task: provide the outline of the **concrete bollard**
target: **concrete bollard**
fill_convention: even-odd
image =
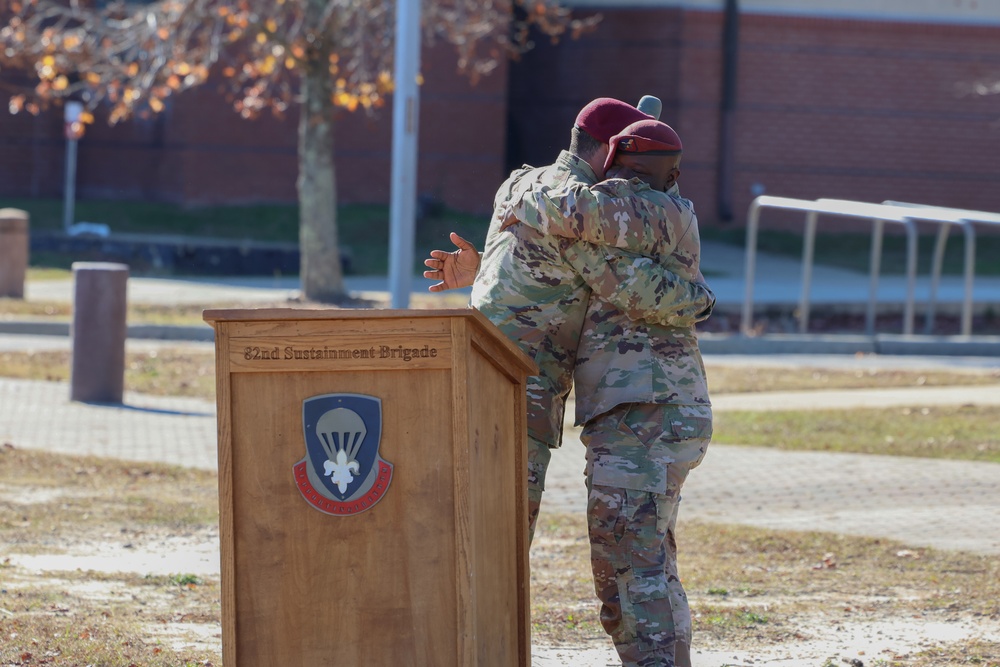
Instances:
[[[103,403],[121,403],[123,398],[125,351],[128,266],[123,264],[99,262],[74,262],[72,266],[74,281],[73,313],[71,328],[71,401]]]
[[[26,211],[10,208],[2,208],[0,212],[0,297],[9,297],[23,299],[25,276],[28,264],[29,246],[28,236],[29,216]]]

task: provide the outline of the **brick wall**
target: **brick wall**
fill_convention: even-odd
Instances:
[[[771,194],[808,198],[837,197],[871,201],[894,199],[1000,212],[1000,96],[981,97],[961,94],[962,85],[984,79],[1000,80],[1000,28],[784,18],[754,16],[743,19],[740,61],[736,191],[747,201],[750,185],[761,182]]]
[[[8,97],[0,92],[0,196],[36,197],[61,195],[63,186],[63,158],[65,150],[65,143],[62,137],[63,127],[61,111],[32,116],[23,112],[15,116],[7,114]]]
[[[985,97],[963,94],[963,87],[978,81],[1000,81],[1000,27],[886,22],[747,14],[741,17],[732,206],[740,225],[757,186],[774,195],[805,198],[834,197],[873,201],[895,199],[1000,212],[1000,94]],[[574,43],[539,48],[512,68],[511,101],[513,148],[508,160],[542,163],[563,146],[576,109],[593,97],[605,95],[632,101],[649,92],[664,99],[663,119],[677,128],[685,143],[681,191],[694,201],[704,224],[716,224],[723,15],[719,12],[678,9],[600,9],[605,19],[599,30]]]
[[[77,192],[79,198],[141,199],[196,204],[275,202],[295,202],[297,170],[297,113],[294,109],[282,121],[267,115],[252,121],[241,120],[213,83],[178,95],[163,113],[149,120],[131,120],[109,128],[100,116],[79,145]],[[491,209],[493,195],[504,174],[506,64],[474,86],[458,72],[452,47],[425,48],[422,55],[425,83],[421,90],[418,191],[462,210],[484,213]],[[0,196],[61,197],[63,189],[65,144],[62,135],[62,110],[56,108],[39,116],[0,114]],[[339,200],[344,203],[389,202],[391,154],[391,100],[376,116],[338,111],[334,136]]]

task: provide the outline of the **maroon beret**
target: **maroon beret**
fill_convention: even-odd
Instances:
[[[627,126],[640,120],[652,120],[651,116],[640,111],[631,105],[613,98],[602,97],[594,100],[587,104],[579,113],[574,125],[601,143],[608,143],[612,137],[622,131]]]
[[[636,154],[659,155],[676,155],[683,152],[683,146],[679,136],[670,126],[657,120],[649,119],[633,123],[611,138],[609,142],[609,152],[605,164],[605,172],[611,167],[618,151]]]

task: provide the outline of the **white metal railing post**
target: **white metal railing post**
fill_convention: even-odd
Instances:
[[[867,335],[874,336],[875,332],[877,295],[880,274],[884,227],[884,221],[876,218],[873,222],[870,256],[869,301],[866,309],[865,330]]]
[[[907,267],[906,271],[907,281],[907,295],[904,307],[903,335],[912,335],[914,326],[915,298],[917,255],[918,248],[916,227],[912,221],[905,221],[907,232]]]
[[[944,253],[950,228],[947,224],[941,224],[938,229],[932,261],[928,301],[925,316],[925,334],[932,334],[934,325],[937,296],[943,267]]]
[[[750,335],[752,331],[753,305],[753,288],[756,257],[757,235],[761,205],[759,196],[751,204],[748,212],[747,231],[745,251],[745,294],[741,317],[741,334]]]
[[[870,220],[873,225],[879,220],[901,224],[907,233],[907,293],[904,306],[903,334],[912,334],[916,278],[917,256],[917,236],[915,224],[909,218],[910,212],[901,212],[893,206],[834,199],[818,199],[815,203],[821,210],[839,215]],[[828,211],[821,207],[828,207]]]
[[[961,316],[961,335],[970,337],[972,330],[973,289],[975,267],[976,241],[974,226],[971,221],[963,220],[966,224],[962,227],[965,234],[964,283],[964,298]]]
[[[961,335],[970,336],[972,331],[973,288],[975,268],[975,224],[981,224],[991,226],[1000,226],[1000,213],[996,213],[934,206],[928,206],[907,202],[887,200],[882,204],[906,209],[908,215],[913,219],[945,225],[954,224],[962,227],[965,239],[964,270],[964,292],[961,319]],[[940,239],[947,234],[943,230],[939,230],[938,244],[935,249],[935,267],[939,264],[938,255],[943,255],[943,243]],[[929,305],[929,312],[933,312],[936,296],[936,284],[932,284],[932,299]],[[935,282],[940,279],[940,269],[935,269]]]
[[[975,232],[973,223],[968,220],[955,218],[955,212],[939,208],[937,213],[929,209],[913,211],[911,219],[935,223],[939,225],[932,262],[931,275],[925,325],[925,334],[932,334],[936,313],[937,297],[942,276],[944,256],[951,225],[957,225],[963,229],[965,250],[963,262],[964,291],[961,318],[963,335],[971,335],[971,315],[973,303],[972,287],[975,268]]]
[[[803,264],[802,285],[799,307],[799,324],[798,328],[800,333],[807,333],[810,311],[810,296],[813,267],[816,230],[819,215],[817,211],[809,211],[806,216],[805,231],[803,242],[802,260]]]

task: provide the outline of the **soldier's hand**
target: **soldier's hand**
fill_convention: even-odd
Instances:
[[[429,259],[424,260],[424,264],[431,270],[423,272],[424,278],[440,281],[429,287],[429,291],[438,292],[472,285],[479,267],[480,259],[479,253],[471,243],[452,231],[449,238],[458,250],[451,252],[440,250],[431,250]]]

